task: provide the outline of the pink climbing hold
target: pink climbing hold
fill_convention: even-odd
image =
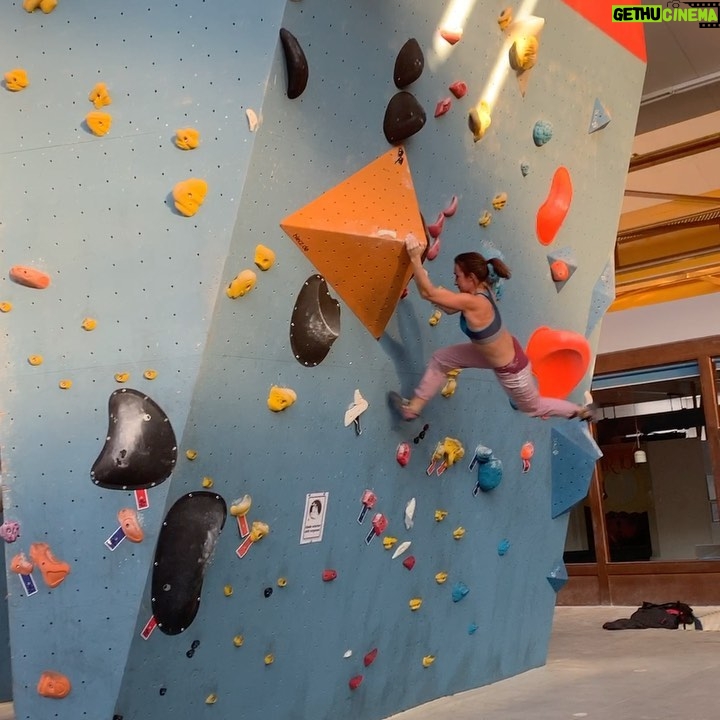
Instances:
[[[455,194],[451,200],[449,204],[442,212],[445,217],[451,217],[456,213],[458,205],[458,198]]]
[[[569,210],[573,192],[572,184],[569,172],[566,167],[561,166],[555,171],[547,198],[538,210],[536,220],[536,231],[539,242],[543,245],[548,245],[552,243]]]
[[[445,98],[437,102],[434,113],[435,118],[439,117],[445,114],[450,110],[452,103],[451,98]]]
[[[375,534],[379,536],[384,532],[388,525],[388,521],[386,517],[381,513],[377,513],[372,519],[372,524]]]
[[[437,219],[435,223],[432,224],[427,227],[429,235],[433,238],[437,238],[441,234],[443,227],[445,218],[445,214],[442,212],[440,212]]]
[[[438,255],[440,251],[441,247],[441,241],[439,237],[434,240],[434,242],[430,246],[427,251],[427,260],[431,261],[435,259]]]
[[[404,559],[402,565],[408,570],[412,570],[415,565],[416,561],[415,557],[411,555]]]
[[[459,99],[463,97],[467,94],[468,89],[467,84],[463,81],[457,81],[449,86],[449,89],[455,97]]]
[[[378,652],[378,648],[374,648],[364,656],[363,662],[365,667],[369,666],[373,663],[377,656]]]
[[[411,451],[410,445],[406,442],[401,442],[398,446],[396,450],[396,459],[399,464],[404,467],[407,465],[410,459]]]
[[[451,45],[454,45],[461,40],[462,36],[462,30],[441,29],[439,35]]]

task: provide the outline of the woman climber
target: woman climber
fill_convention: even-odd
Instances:
[[[504,327],[491,286],[489,265],[499,278],[510,278],[511,274],[506,264],[498,258],[487,260],[478,252],[461,253],[454,260],[454,273],[457,292],[433,285],[422,263],[424,245],[410,232],[404,241],[414,272],[415,283],[422,298],[429,301],[447,314],[460,313],[460,328],[469,337],[470,342],[448,346],[435,351],[412,398],[406,399],[394,392],[389,393],[390,404],[404,420],[410,421],[419,417],[425,405],[444,386],[449,370],[467,368],[492,369],[501,385],[517,409],[534,417],[555,416],[593,421],[596,410],[589,392],[584,393],[587,403],[584,407],[562,399],[540,396],[528,359],[517,339]]]

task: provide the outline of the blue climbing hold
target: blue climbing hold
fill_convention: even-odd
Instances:
[[[474,623],[470,623],[468,627],[468,635],[472,635],[479,629],[478,625]]]
[[[568,581],[568,573],[563,561],[557,561],[553,568],[547,576],[547,579],[553,589],[557,593]]]
[[[533,130],[533,140],[536,146],[540,147],[548,142],[553,137],[553,129],[552,124],[546,121],[540,120],[535,123]]]
[[[498,543],[497,551],[499,556],[504,556],[508,551],[510,547],[510,540],[504,539]]]
[[[465,584],[461,582],[457,582],[453,585],[452,592],[452,598],[453,602],[458,602],[464,598],[469,592],[469,588]]]

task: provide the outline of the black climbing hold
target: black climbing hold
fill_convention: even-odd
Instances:
[[[205,491],[196,491],[180,497],[169,510],[161,527],[156,547],[151,587],[151,599],[153,614],[161,631],[168,635],[179,634],[188,628],[195,618],[199,607],[204,575],[225,522],[227,511],[225,500],[217,494]],[[195,653],[193,647],[187,653]]]
[[[166,695],[167,689],[168,688],[162,687],[159,690],[159,694],[162,696]]]
[[[194,650],[191,649],[186,652],[186,657],[191,658],[194,656]]]
[[[191,644],[191,649],[193,650],[197,649],[200,645],[200,641],[198,640],[194,640]]]
[[[327,355],[340,333],[340,304],[330,295],[325,279],[320,275],[314,275],[306,280],[297,298],[291,319],[290,334],[291,347],[296,360],[306,366],[316,367]]]
[[[153,400],[143,393],[128,387],[112,392],[108,402],[109,422],[105,443],[91,470],[91,478],[96,485],[110,489],[133,490],[149,488],[158,485],[170,476],[176,463],[177,449],[175,434],[166,414]]]
[[[403,45],[396,58],[394,69],[394,81],[396,86],[400,89],[404,88],[418,79],[421,75],[424,68],[424,56],[419,44],[415,38],[411,38]]]
[[[383,124],[383,131],[388,142],[392,144],[399,144],[422,129],[426,121],[426,113],[416,98],[410,92],[400,91],[391,98],[386,109]]]
[[[273,593],[273,588],[271,587],[266,587],[263,592],[265,598],[269,598]]]
[[[287,77],[287,98],[294,99],[300,96],[304,91],[307,85],[309,73],[308,63],[305,55],[296,37],[285,28],[281,28],[279,32],[285,58]]]

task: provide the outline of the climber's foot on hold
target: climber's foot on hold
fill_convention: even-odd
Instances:
[[[419,417],[419,413],[411,409],[409,401],[396,392],[392,391],[388,393],[388,401],[391,407],[399,417],[408,422],[415,420]]]

